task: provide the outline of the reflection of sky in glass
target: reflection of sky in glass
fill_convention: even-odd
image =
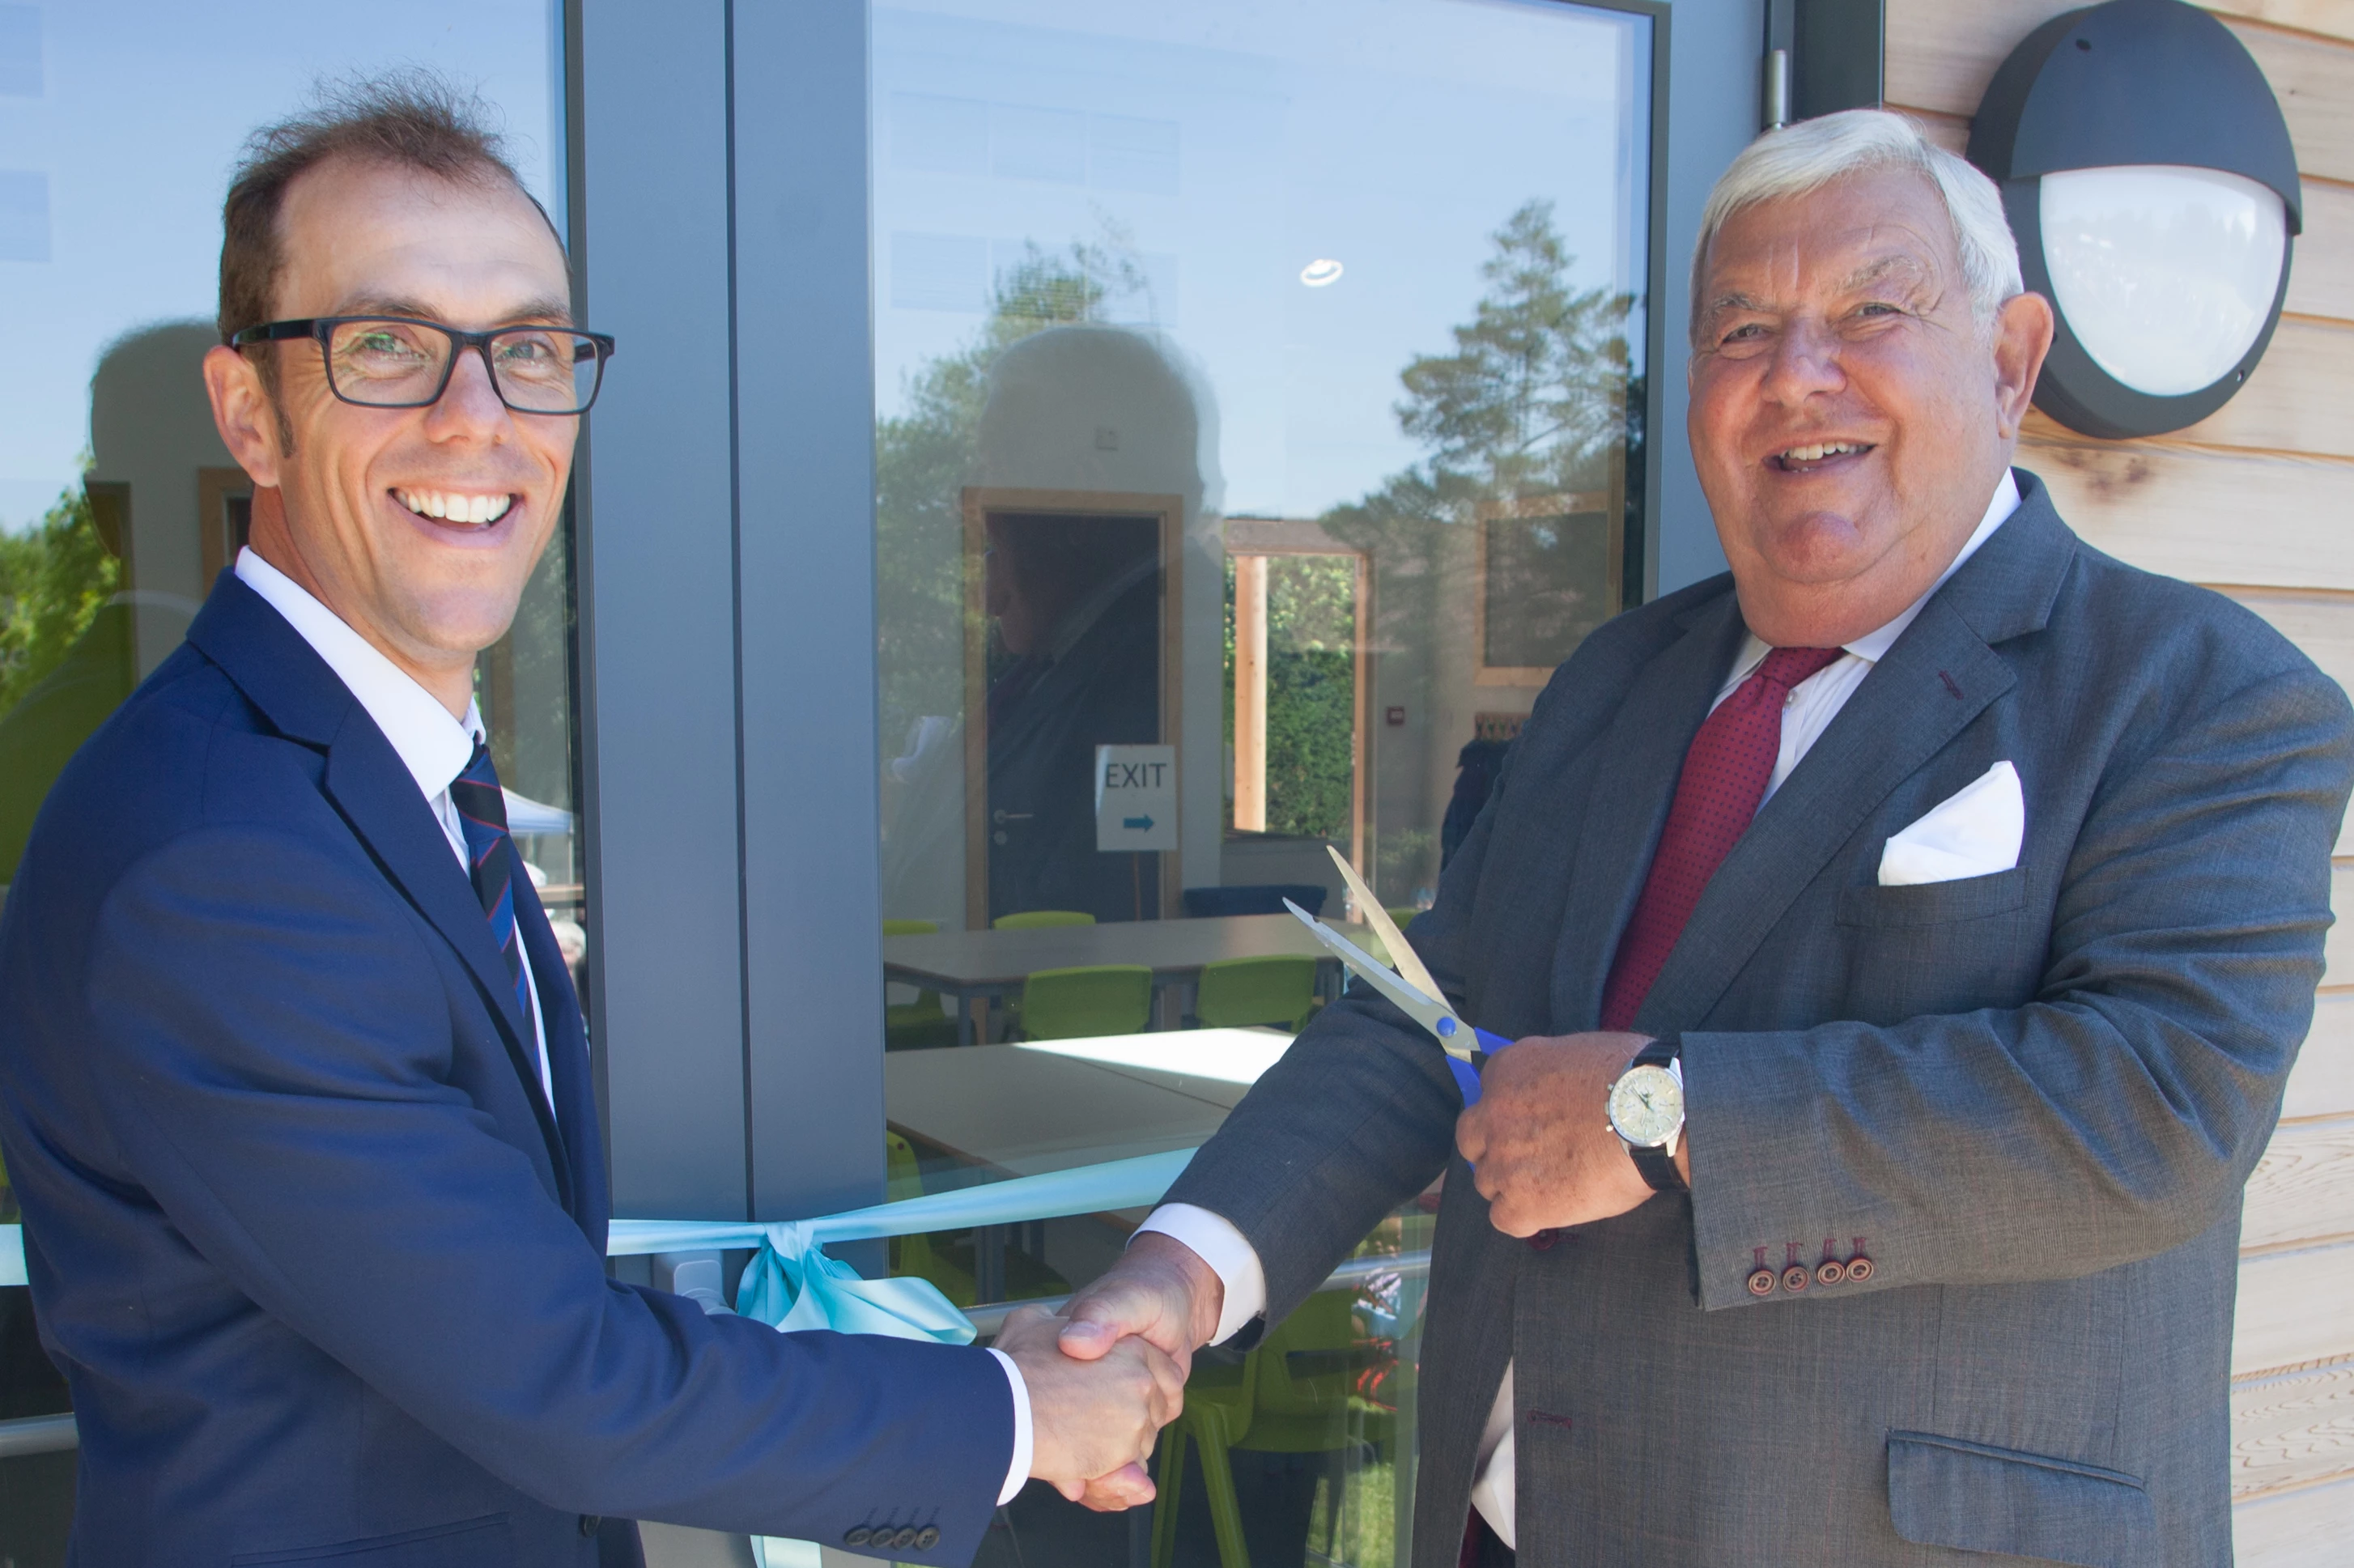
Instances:
[[[171,318],[211,318],[215,311],[221,203],[228,166],[252,127],[297,106],[314,79],[415,63],[440,69],[480,89],[503,111],[513,154],[533,193],[548,201],[554,134],[551,0],[404,0],[398,6],[346,0],[54,0],[42,5],[0,5],[0,321],[19,372],[0,381],[0,525],[18,527],[38,516],[78,475],[76,458],[88,443],[88,381],[103,346],[128,328]]]
[[[1397,429],[1398,372],[1416,354],[1449,352],[1449,328],[1469,317],[1494,230],[1532,196],[1552,198],[1581,284],[1642,287],[1649,25],[1622,14],[1489,0],[1293,0],[1278,7],[1225,0],[1158,7],[1081,0],[949,0],[875,12],[875,330],[880,412],[899,413],[905,377],[972,340],[992,276],[1032,243],[1064,254],[1074,240],[1120,245],[1142,282],[1111,302],[1116,319],[1158,321],[1204,369],[1216,400],[1226,513],[1306,516],[1363,494],[1421,453]],[[1303,286],[1302,270],[1320,259],[1340,261],[1343,273],[1326,287]]]

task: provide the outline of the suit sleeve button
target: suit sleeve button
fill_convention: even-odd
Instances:
[[[1851,1283],[1861,1284],[1868,1282],[1876,1274],[1875,1266],[1869,1257],[1859,1255],[1849,1259],[1845,1266],[1847,1280]]]
[[[1804,1291],[1811,1282],[1811,1273],[1803,1265],[1794,1264],[1787,1267],[1781,1275],[1781,1283],[1785,1290],[1794,1293]]]
[[[891,1539],[890,1544],[895,1549],[906,1549],[913,1546],[918,1532],[913,1526],[906,1526],[897,1530]]]
[[[865,1527],[854,1528],[846,1532],[843,1538],[844,1545],[854,1549],[868,1544],[874,1532]]]
[[[937,1526],[928,1525],[917,1533],[913,1544],[919,1550],[928,1551],[938,1544],[940,1538],[940,1532]]]
[[[1763,1298],[1771,1295],[1776,1287],[1777,1277],[1770,1268],[1759,1267],[1747,1277],[1746,1286],[1750,1294],[1755,1297]]]
[[[1823,1261],[1818,1265],[1814,1272],[1815,1284],[1828,1287],[1842,1283],[1848,1276],[1845,1266],[1834,1257]]]

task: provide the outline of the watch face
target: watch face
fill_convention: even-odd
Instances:
[[[1619,1136],[1628,1143],[1643,1147],[1659,1146],[1681,1128],[1684,1116],[1681,1085],[1665,1066],[1647,1064],[1630,1068],[1616,1081],[1607,1102],[1608,1118]]]

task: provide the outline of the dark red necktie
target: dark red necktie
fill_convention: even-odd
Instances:
[[[1606,987],[1600,1023],[1607,1030],[1629,1028],[1710,880],[1756,814],[1779,754],[1783,713],[1791,690],[1842,656],[1841,649],[1777,648],[1706,718],[1687,752],[1665,828],[1634,914],[1624,932]]]

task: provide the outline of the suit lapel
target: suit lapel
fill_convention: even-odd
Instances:
[[[1734,593],[1729,591],[1686,614],[1686,632],[1640,669],[1600,743],[1605,758],[1595,774],[1580,825],[1553,973],[1553,1026],[1562,1029],[1594,1028],[1618,938],[1639,894],[1670,806],[1682,760],[1744,633]]]
[[[470,882],[413,778],[365,709],[284,618],[232,574],[225,573],[188,634],[192,643],[220,665],[281,733],[326,751],[323,789],[390,881],[451,945],[471,975],[534,1107],[560,1185],[568,1185],[562,1144],[538,1084],[536,1043],[516,1003],[507,969]]]
[[[1707,887],[1633,1023],[1637,1030],[1658,1034],[1700,1026],[1783,914],[1895,789],[2016,683],[2016,673],[1990,645],[2041,626],[2074,551],[2074,537],[2058,520],[2040,482],[2021,473],[2021,507],[1935,595],[1866,678],[1734,848]]]
[[[568,969],[544,910],[527,876],[518,876],[516,890],[518,927],[541,1004],[554,1097],[557,1142],[565,1153],[568,1185],[566,1206],[601,1251],[605,1244],[607,1190],[598,1116],[582,1017]]]

